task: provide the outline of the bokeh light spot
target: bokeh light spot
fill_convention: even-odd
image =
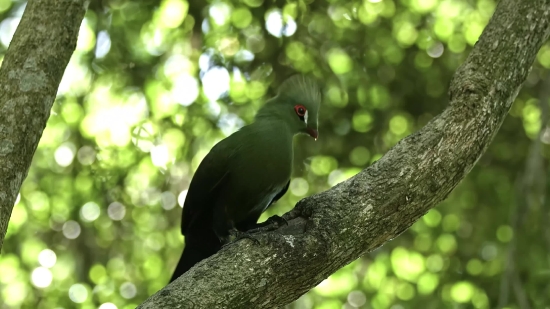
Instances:
[[[39,263],[44,267],[49,268],[53,267],[56,263],[57,259],[55,252],[49,249],[44,249],[39,253],[38,258]]]
[[[210,6],[209,13],[209,14],[212,18],[215,24],[219,26],[225,25],[230,19],[231,13],[231,8],[227,3],[223,2],[216,2]]]
[[[94,264],[90,269],[89,274],[89,278],[96,284],[104,283],[107,279],[107,274],[106,270],[104,266],[100,264]]]
[[[431,209],[425,216],[424,214],[423,221],[430,227],[436,227],[440,224],[442,217],[441,213],[437,210],[435,209]]]
[[[87,300],[88,296],[88,291],[86,287],[84,285],[80,284],[73,284],[69,289],[68,294],[70,299],[75,303],[83,303]]]
[[[459,303],[465,303],[470,301],[474,293],[475,288],[474,287],[471,283],[466,281],[462,281],[457,283],[452,286],[451,291],[451,296],[453,300]]]
[[[177,0],[163,0],[159,12],[161,17],[160,20],[162,25],[168,28],[175,28],[180,26],[186,16],[188,11],[189,5],[187,1]]]
[[[154,166],[160,167],[165,169],[170,160],[170,155],[168,147],[164,144],[160,144],[153,147],[150,152],[152,162]]]
[[[17,276],[20,266],[20,261],[18,257],[13,254],[7,254],[5,253],[1,256],[3,257],[0,261],[0,272],[3,276],[0,276],[0,282],[1,282],[7,285]]]
[[[425,268],[425,262],[423,257],[421,254],[411,251],[410,252],[406,249],[401,247],[397,247],[392,251],[391,255],[391,259],[392,267],[397,277],[413,282],[415,281],[420,274],[424,272]]]
[[[137,293],[137,289],[135,285],[133,283],[129,282],[124,282],[120,287],[120,295],[126,299],[130,299],[135,297]]]
[[[283,17],[281,11],[278,9],[273,9],[275,10],[271,10],[266,14],[265,23],[265,27],[268,32],[272,35],[276,37],[281,37],[282,35],[282,31],[284,26],[283,21]]]
[[[373,118],[372,115],[369,111],[363,110],[359,110],[354,113],[352,121],[353,127],[354,130],[358,132],[364,133],[369,131],[372,127]]]
[[[96,157],[96,153],[94,149],[92,147],[88,146],[83,146],[78,150],[77,154],[77,158],[79,162],[83,165],[90,165],[95,161]]]
[[[234,26],[241,29],[245,28],[250,25],[253,19],[253,17],[250,11],[250,10],[245,7],[241,7],[233,11],[231,18],[232,22]]]
[[[467,262],[466,269],[468,273],[475,276],[481,274],[483,270],[484,266],[482,262],[478,259],[474,258]]]
[[[8,10],[11,6],[11,0],[0,0],[0,13],[2,13]]]
[[[326,175],[330,174],[330,172],[337,168],[338,164],[338,163],[333,157],[325,156],[315,156],[312,161],[311,164],[311,168],[312,172],[318,175]]]
[[[174,79],[172,91],[172,96],[175,101],[176,102],[184,106],[188,106],[195,102],[199,94],[199,85],[197,79],[187,74],[183,74]]]
[[[439,283],[439,278],[436,274],[428,273],[423,273],[418,279],[417,283],[417,287],[419,294],[427,295],[433,292],[437,287]]]
[[[442,257],[438,254],[433,254],[426,259],[426,268],[432,272],[438,272],[442,270],[444,265],[444,262]]]
[[[94,202],[88,202],[82,206],[80,211],[80,215],[83,221],[91,222],[97,219],[100,215],[100,207]]]
[[[229,88],[230,81],[230,77],[229,73],[226,68],[220,67],[213,67],[204,74],[202,78],[203,88],[204,92],[206,96],[209,100],[214,101],[220,98],[224,93],[228,92]]]
[[[498,240],[504,243],[511,241],[513,237],[513,230],[510,226],[506,225],[501,225],[497,230],[497,236]]]
[[[24,283],[20,281],[14,281],[4,287],[0,291],[2,298],[3,303],[9,306],[18,307],[20,306],[30,292],[28,286]]]
[[[62,231],[64,236],[69,239],[75,239],[79,236],[81,232],[81,228],[79,224],[75,221],[71,220],[66,222],[63,225]]]
[[[115,304],[108,302],[106,303],[104,303],[100,305],[98,309],[118,309],[118,308]]]
[[[483,246],[481,253],[482,258],[487,261],[491,261],[491,260],[495,259],[498,253],[498,248],[492,243],[487,243],[487,244]]]
[[[171,192],[166,191],[161,194],[161,203],[163,208],[167,210],[173,209],[176,205],[177,201],[176,200],[176,196]]]
[[[118,202],[113,202],[108,206],[108,210],[107,210],[109,218],[113,219],[111,220],[119,221],[123,219],[126,213],[126,210],[124,205]]]
[[[75,152],[74,145],[70,144],[63,144],[57,148],[55,152],[54,157],[58,165],[65,167],[70,165],[73,161],[75,154]]]
[[[363,166],[369,162],[370,158],[370,152],[366,147],[360,146],[356,146],[350,153],[349,158],[351,163],[357,166]]]
[[[450,253],[456,250],[457,246],[457,244],[455,236],[451,234],[441,234],[436,241],[437,244],[440,250],[445,253]]]
[[[53,279],[51,271],[47,268],[43,267],[38,267],[33,270],[31,277],[32,284],[36,287],[40,288],[44,288],[49,287]]]
[[[359,308],[363,306],[366,302],[367,299],[365,294],[361,291],[356,290],[349,293],[347,299],[349,303],[350,304],[354,307]]]
[[[109,35],[107,31],[101,31],[98,33],[95,53],[95,57],[98,58],[102,58],[106,56],[109,52],[111,47],[111,40]]]
[[[413,299],[415,295],[415,290],[412,284],[411,284],[407,282],[402,282],[398,284],[396,294],[399,299],[407,301]]]
[[[439,41],[428,48],[427,53],[430,57],[434,58],[438,58],[441,57],[444,51],[444,46]]]
[[[340,49],[332,49],[327,53],[328,62],[330,67],[334,73],[339,75],[347,73],[351,71],[353,66],[353,61],[345,51]]]
[[[301,197],[302,196],[306,195],[309,189],[309,185],[307,181],[302,178],[298,177],[292,179],[290,185],[290,191],[293,195]]]
[[[404,116],[400,115],[395,115],[397,116],[392,117],[389,124],[390,128],[391,131],[396,135],[400,136],[407,132],[408,126],[407,120]]]

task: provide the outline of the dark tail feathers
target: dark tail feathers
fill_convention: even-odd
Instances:
[[[186,272],[196,264],[202,260],[207,258],[218,252],[221,248],[221,244],[217,238],[207,242],[204,241],[200,242],[192,241],[190,238],[192,237],[186,237],[186,244],[182,254],[170,281],[171,282],[178,278]]]

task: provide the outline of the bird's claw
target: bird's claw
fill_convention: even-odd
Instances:
[[[288,225],[288,221],[282,217],[278,216],[279,215],[274,215],[263,222],[256,225],[254,228],[247,230],[247,232],[252,233],[267,232],[272,231],[277,229],[283,225]]]
[[[258,245],[260,245],[260,241],[255,237],[254,237],[250,231],[244,232],[234,229],[233,229],[229,231],[229,235],[226,240],[226,243],[221,247],[225,247],[240,240],[245,239],[249,239],[256,243]]]
[[[288,225],[288,221],[284,218],[280,216],[276,215],[275,215],[265,220],[271,224],[277,224],[277,226]]]
[[[277,229],[283,225],[288,225],[288,221],[285,219],[277,215],[274,215],[263,222],[259,224],[254,228],[247,230],[248,233],[252,233],[269,232]]]
[[[288,225],[288,221],[282,217],[275,215],[266,220],[265,222],[259,224],[254,228],[250,229],[245,232],[240,231],[234,228],[229,231],[229,235],[222,239],[223,244],[222,247],[225,247],[240,240],[245,239],[249,239],[253,241],[258,245],[260,245],[260,242],[253,234],[272,231],[277,229],[283,225]]]

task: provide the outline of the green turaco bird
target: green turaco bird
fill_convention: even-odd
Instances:
[[[317,140],[318,134],[318,115],[321,98],[320,90],[313,80],[301,75],[294,75],[282,83],[276,96],[268,101],[258,112],[253,123],[242,128],[215,145],[200,164],[191,182],[185,201],[182,214],[181,231],[185,238],[185,248],[170,282],[176,279],[200,261],[216,253],[228,242],[230,235],[239,235],[258,226],[257,221],[262,213],[273,203],[283,196],[289,187],[293,157],[293,136],[302,133],[307,134]]]

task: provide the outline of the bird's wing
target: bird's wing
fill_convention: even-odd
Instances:
[[[187,230],[194,225],[198,224],[207,226],[211,224],[213,208],[218,197],[220,189],[227,183],[230,177],[228,162],[233,151],[226,148],[223,141],[214,146],[200,164],[192,179],[185,201],[182,213],[181,232],[185,235]]]
[[[290,179],[285,186],[279,191],[268,205],[266,208],[266,210],[274,203],[278,201],[282,196],[284,196],[288,190],[290,182]]]

